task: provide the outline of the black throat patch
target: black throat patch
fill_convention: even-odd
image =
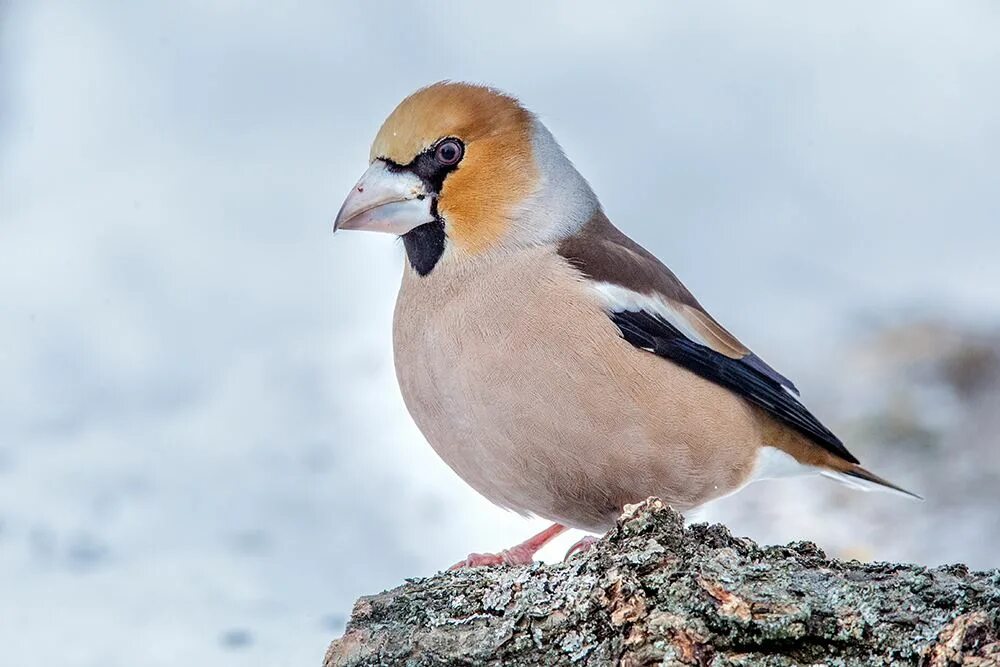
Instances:
[[[438,214],[436,196],[440,195],[446,177],[458,167],[458,162],[443,164],[436,158],[436,147],[446,141],[458,144],[460,151],[464,151],[464,145],[458,139],[445,137],[419,154],[407,165],[398,164],[387,158],[381,157],[391,171],[410,171],[422,180],[427,190],[436,197],[431,203],[431,213],[435,216],[436,220],[413,229],[401,237],[410,263],[420,276],[426,276],[435,266],[444,252],[446,240],[445,224]]]
[[[446,235],[443,221],[436,220],[417,227],[401,236],[410,263],[420,276],[426,276],[434,267],[444,252]]]

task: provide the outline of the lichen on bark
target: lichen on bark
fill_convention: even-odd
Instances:
[[[409,582],[393,590],[358,600],[344,635],[329,646],[324,666],[399,665],[710,665],[716,667],[812,665],[846,666],[911,665],[934,667],[1000,665],[1000,571],[972,572],[960,565],[932,568],[914,565],[834,561],[809,542],[767,548],[731,535],[723,525],[684,525],[683,518],[655,498],[628,508],[614,529],[588,552],[558,564],[459,570]]]

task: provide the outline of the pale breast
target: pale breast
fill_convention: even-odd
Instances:
[[[444,258],[430,274],[421,278],[407,266],[397,302],[394,324],[395,363],[402,394],[412,417],[438,454],[471,486],[498,505],[587,529],[601,530],[609,526],[625,504],[656,494],[680,508],[688,508],[737,489],[750,475],[761,432],[750,407],[729,392],[624,341],[578,273],[548,246],[507,254],[493,254],[457,263]]]

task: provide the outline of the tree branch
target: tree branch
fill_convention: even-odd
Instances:
[[[733,537],[724,526],[699,524],[685,528],[681,517],[655,498],[627,509],[617,526],[590,551],[563,564],[460,570],[409,582],[393,590],[358,600],[345,634],[329,646],[325,667],[396,664],[527,665],[579,664],[756,666],[815,665],[918,665],[929,667],[1000,665],[1000,571],[970,572],[962,565],[932,568],[911,565],[830,561],[814,544],[802,542],[778,547],[761,547],[747,539]]]

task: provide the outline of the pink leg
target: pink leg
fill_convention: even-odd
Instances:
[[[589,535],[582,538],[571,546],[568,550],[563,560],[569,560],[575,553],[583,553],[589,550],[598,542],[600,538]]]
[[[465,567],[474,567],[504,565],[524,565],[531,564],[535,553],[551,540],[566,530],[566,527],[560,524],[554,524],[548,528],[518,545],[495,554],[491,553],[474,553],[449,568],[453,570]]]

